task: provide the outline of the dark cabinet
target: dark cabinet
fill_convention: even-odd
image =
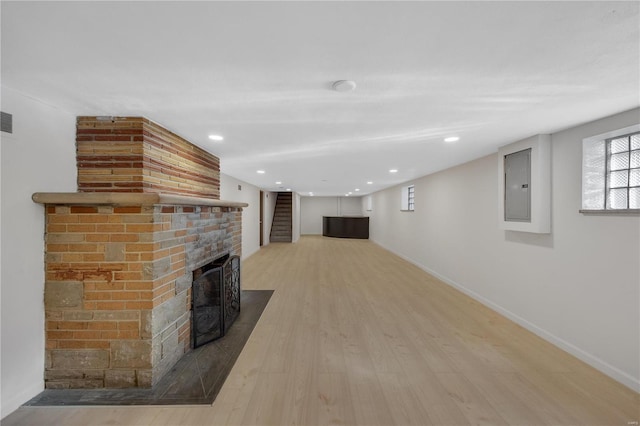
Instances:
[[[331,237],[346,238],[369,239],[369,217],[350,217],[348,216],[332,217],[323,216],[323,236]]]

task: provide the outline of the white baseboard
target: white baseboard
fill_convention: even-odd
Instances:
[[[375,240],[370,240],[386,250],[391,252],[467,295],[486,306],[511,320],[542,338],[586,363],[615,380],[635,391],[640,393],[640,381],[627,373],[613,366],[597,357],[541,328],[535,324],[499,305],[449,278],[410,258],[402,254],[397,252]]]

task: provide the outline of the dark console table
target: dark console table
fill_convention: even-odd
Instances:
[[[369,239],[369,217],[359,216],[340,216],[336,217],[332,216],[323,216],[323,236],[331,237],[346,238]]]

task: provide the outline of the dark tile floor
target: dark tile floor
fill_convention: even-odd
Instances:
[[[213,402],[268,302],[273,292],[272,290],[243,290],[241,294],[241,312],[224,337],[191,351],[183,356],[170,372],[152,389],[115,389],[45,390],[24,405],[30,406],[85,405],[163,405],[186,404],[209,404]]]

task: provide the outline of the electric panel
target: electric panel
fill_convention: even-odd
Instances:
[[[504,156],[504,221],[531,222],[531,149],[526,149],[521,151],[515,152]]]

